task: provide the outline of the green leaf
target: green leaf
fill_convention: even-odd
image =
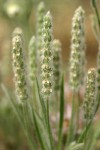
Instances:
[[[100,92],[98,91],[96,99],[97,106],[96,104],[95,115],[96,113],[97,112],[100,105]]]
[[[34,109],[30,103],[28,103],[28,108],[29,116],[32,122],[33,128],[35,126],[34,119],[34,115],[35,113],[35,117],[37,121],[36,120],[38,127],[39,131],[43,131],[41,135],[41,137],[46,148],[46,149],[50,150],[49,138],[48,137],[46,130],[45,125],[43,121],[43,118],[37,113],[37,109],[36,111],[35,108]],[[35,134],[37,134],[36,127],[35,128]],[[39,139],[36,135],[37,141]]]
[[[83,131],[78,140],[78,143],[84,142],[85,136],[86,138],[87,133],[89,130],[92,124],[91,120],[86,127],[85,125],[85,127]]]
[[[97,125],[95,130],[94,131],[94,135],[89,149],[87,150],[94,150],[95,148],[96,143],[98,138],[100,135],[100,121]]]
[[[19,122],[27,138],[29,147],[30,147],[30,150],[34,150],[33,149],[35,150],[36,149],[36,145],[34,141],[31,140],[33,139],[30,139],[30,135],[28,134],[30,134],[26,128],[24,122],[23,121],[24,117],[23,119],[23,114],[20,107],[18,106],[21,106],[16,104],[18,103],[15,102],[10,94],[11,93],[7,90],[9,89],[6,89],[6,88],[2,83],[1,87],[5,94],[11,105],[11,107],[12,107],[15,114],[16,115]]]
[[[10,103],[14,111],[14,112],[16,115],[20,124],[21,124],[21,125],[23,129],[23,123],[21,119],[22,119],[20,114],[19,107],[17,106],[12,98],[12,97],[9,92],[3,84],[1,84],[1,87],[6,96]]]
[[[100,19],[99,12],[97,7],[97,3],[96,0],[91,0],[91,4],[96,16],[98,23],[99,31],[98,35],[100,32]]]
[[[39,129],[39,128],[36,117],[34,112],[33,110],[33,114],[34,122],[35,126],[38,138],[40,142],[41,148],[42,150],[46,150],[44,145],[43,140],[41,134],[42,134]]]
[[[58,150],[61,150],[62,148],[61,149],[62,145],[62,132],[63,126],[64,112],[64,76],[62,76],[61,86],[60,97],[60,115],[59,126],[58,139]]]
[[[99,38],[97,25],[97,20],[95,15],[92,15],[91,18],[92,22],[91,25],[92,23],[92,28],[94,35],[98,41]]]
[[[42,108],[42,112],[44,116],[45,122],[46,120],[46,109],[44,100],[41,94],[40,95],[39,83],[38,85],[38,80],[36,78],[37,89],[40,102]]]
[[[74,142],[72,142],[69,147],[68,150],[82,150],[84,146],[84,143],[78,143],[78,144]]]

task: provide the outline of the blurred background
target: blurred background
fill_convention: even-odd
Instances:
[[[12,76],[11,49],[11,42],[12,32],[15,27],[20,26],[24,30],[25,40],[25,45],[26,43],[25,47],[27,50],[27,44],[31,36],[31,35],[35,34],[36,24],[36,10],[37,4],[41,1],[39,0],[0,0],[0,82],[3,82],[9,88],[11,88],[13,79],[12,80]],[[59,39],[61,39],[60,40],[62,44],[62,56],[64,64],[64,67],[67,71],[68,61],[69,63],[70,49],[71,29],[72,19],[74,12],[78,7],[78,6],[82,6],[84,8],[86,17],[85,21],[86,33],[86,40],[87,48],[86,52],[87,60],[87,68],[96,66],[97,53],[98,51],[98,44],[94,36],[91,25],[91,16],[93,12],[90,4],[90,0],[44,0],[46,6],[46,10],[50,10],[53,17],[53,28],[54,38]],[[23,150],[27,149],[26,140],[26,139],[22,137],[24,136],[14,115],[10,107],[8,102],[3,101],[4,97],[1,90],[0,91],[0,100],[2,101],[0,104],[0,150]],[[16,133],[18,135],[15,137]],[[98,3],[99,7],[100,3]]]

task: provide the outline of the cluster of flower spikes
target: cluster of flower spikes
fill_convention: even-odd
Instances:
[[[72,21],[72,33],[71,48],[70,65],[70,72],[69,70],[70,74],[69,73],[70,80],[69,78],[71,87],[74,91],[74,89],[78,89],[80,85],[82,82],[83,74],[85,73],[83,73],[85,62],[85,48],[84,31],[84,9],[83,11],[82,7],[79,7],[75,12],[75,14]]]
[[[24,61],[23,52],[23,39],[22,30],[20,28],[16,28],[13,33],[12,44],[12,55],[13,63],[14,79],[15,83],[16,91],[17,96],[20,103],[23,103],[24,100],[25,102],[28,98],[27,84],[26,77]]]
[[[85,121],[89,121],[92,120],[95,113],[96,105],[96,71],[93,67],[91,70],[90,68],[87,75],[86,86],[84,97],[83,107],[84,111],[84,118],[87,120]]]
[[[52,81],[51,77],[52,73],[52,64],[51,66],[52,58],[51,51],[52,47],[51,49],[52,45],[52,18],[50,12],[46,12],[48,13],[44,16],[43,23],[43,28],[42,33],[43,41],[43,45],[41,53],[41,68],[42,84],[42,92],[43,96],[47,98],[49,97],[51,92],[52,92]]]

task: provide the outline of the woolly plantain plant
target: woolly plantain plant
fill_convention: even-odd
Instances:
[[[72,29],[71,50],[69,72],[69,80],[72,96],[72,110],[71,117],[69,121],[69,125],[67,129],[66,133],[64,133],[64,111],[65,107],[64,84],[64,76],[63,71],[61,67],[61,45],[59,40],[53,39],[53,32],[52,34],[53,26],[52,18],[50,12],[45,13],[44,4],[43,2],[39,4],[37,11],[37,26],[36,35],[32,37],[29,43],[29,59],[28,64],[29,68],[28,72],[25,63],[26,61],[24,55],[23,36],[21,28],[16,28],[13,33],[12,42],[12,56],[15,86],[16,90],[16,94],[18,101],[8,93],[5,87],[3,85],[2,87],[10,101],[20,123],[26,135],[30,150],[94,150],[95,148],[96,141],[99,135],[100,127],[100,123],[98,123],[97,127],[94,127],[94,117],[99,107],[100,101],[99,103],[100,96],[99,85],[100,81],[99,77],[100,71],[100,65],[99,61],[100,57],[100,52],[98,55],[98,64],[97,69],[90,68],[87,74],[85,74],[85,66],[86,62],[85,53],[86,46],[85,41],[85,33],[84,22],[85,14],[83,8],[79,7],[75,12],[74,16],[72,20]],[[55,103],[58,101],[59,106],[53,111],[57,110],[55,116],[56,120],[53,124],[52,119],[51,111],[52,105],[51,100]],[[92,0],[92,4],[94,9],[96,13],[98,24],[100,28],[100,19],[98,11],[95,0]],[[84,95],[80,100],[80,92],[81,86],[84,86],[85,81],[85,91]],[[79,126],[80,117],[82,117],[81,121],[82,127]],[[58,120],[56,117],[58,112],[59,115]],[[86,81],[83,80],[86,75]],[[54,96],[57,94],[59,96]],[[83,110],[81,112],[80,108]]]

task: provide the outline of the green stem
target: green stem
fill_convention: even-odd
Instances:
[[[73,89],[72,98],[72,111],[71,118],[70,122],[68,136],[67,141],[66,145],[67,143],[66,147],[67,146],[73,141],[74,137],[74,127],[75,129],[74,125],[75,127],[74,122],[75,116],[74,118],[75,114],[75,95],[76,93]]]
[[[76,111],[77,115],[76,118],[77,116],[76,121],[76,126],[77,124],[76,130],[78,130],[79,126],[79,116],[80,112],[79,109],[81,101],[80,94],[80,90],[79,88],[77,95],[77,99],[78,97],[77,102]]]
[[[61,86],[60,97],[60,108],[59,106],[60,112],[59,124],[58,137],[58,150],[62,150],[62,146],[63,142],[62,143],[63,136],[63,132],[62,134],[63,128],[64,114],[64,77],[62,76]]]
[[[38,107],[40,110],[39,102],[37,98],[36,91],[37,93],[36,87],[35,80],[32,87],[32,94],[33,100],[32,98],[33,105],[35,109],[35,111],[36,109],[38,113],[39,112]]]
[[[55,112],[54,113],[56,121],[55,127],[58,128],[57,120],[58,118],[57,113],[59,109],[59,98],[58,93],[59,95],[58,91],[55,91],[55,95],[54,108]]]
[[[47,110],[47,122],[48,130],[50,141],[51,146],[51,150],[54,150],[54,145],[52,133],[50,123],[49,110],[49,99],[46,100]]]

